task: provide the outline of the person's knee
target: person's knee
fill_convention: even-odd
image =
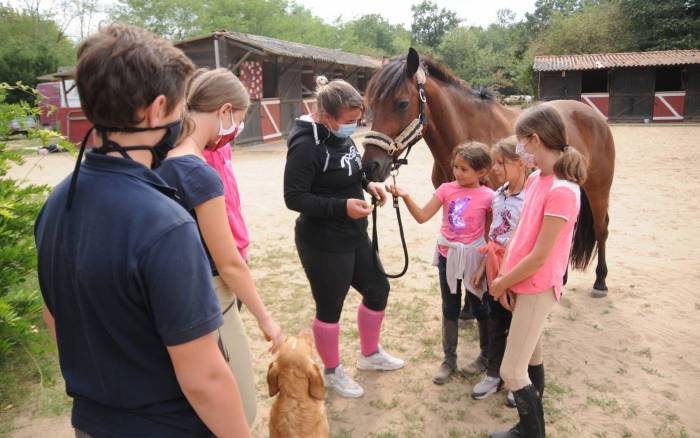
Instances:
[[[509,389],[513,389],[516,385],[517,378],[517,374],[515,369],[504,361],[501,365],[499,372],[501,378]]]
[[[442,310],[443,317],[448,320],[454,321],[458,320],[461,310],[459,305],[455,306],[448,303],[443,303]]]
[[[389,289],[388,284],[386,288],[379,288],[366,294],[363,298],[363,304],[369,309],[375,311],[382,311],[386,308],[388,300]]]
[[[316,319],[324,323],[331,324],[335,324],[339,322],[342,310],[342,306],[341,308],[333,307],[335,308],[317,308],[316,313]]]

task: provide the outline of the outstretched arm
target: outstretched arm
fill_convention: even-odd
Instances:
[[[220,196],[209,200],[195,207],[200,232],[212,257],[221,277],[229,288],[236,294],[255,317],[265,338],[273,343],[269,351],[276,352],[283,341],[283,337],[280,327],[270,316],[258,293],[252,277],[247,265],[236,248],[235,241],[231,232],[226,214],[224,197]]]
[[[401,197],[404,201],[410,213],[418,223],[422,224],[431,219],[440,209],[442,205],[441,202],[434,194],[425,206],[421,207],[416,203],[406,191],[395,185],[388,186],[387,185],[387,190],[395,196]]]

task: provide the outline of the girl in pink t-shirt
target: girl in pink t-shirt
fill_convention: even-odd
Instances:
[[[242,214],[240,197],[231,161],[232,150],[230,142],[220,148],[215,150],[204,149],[203,154],[208,164],[215,169],[221,178],[224,185],[226,211],[229,224],[238,250],[241,256],[246,262],[248,261],[247,250],[249,243],[249,233]],[[240,135],[244,124],[242,121],[235,135]]]
[[[467,368],[477,368],[477,373],[484,370],[486,361],[488,307],[482,300],[487,285],[484,279],[477,284],[472,284],[470,280],[479,267],[483,256],[477,249],[484,245],[491,220],[491,207],[493,191],[480,183],[490,169],[492,162],[488,147],[480,143],[471,142],[459,146],[455,151],[453,162],[454,181],[440,185],[426,205],[420,208],[407,192],[396,186],[388,187],[393,195],[403,198],[410,213],[420,223],[428,222],[442,207],[443,217],[434,263],[438,268],[441,290],[443,319],[442,328],[444,359],[433,379],[436,384],[445,384],[457,369],[458,318],[461,308],[461,286],[464,286],[473,313],[479,324],[481,352],[479,356]]]
[[[580,185],[586,180],[586,164],[582,155],[566,144],[566,130],[562,118],[554,108],[545,103],[531,108],[522,113],[516,122],[515,130],[518,141],[518,150],[525,161],[533,161],[539,169],[528,178],[525,189],[525,199],[519,223],[514,235],[509,242],[499,276],[491,283],[490,293],[504,307],[512,311],[512,320],[500,372],[501,378],[513,393],[521,421],[511,431],[491,436],[509,436],[545,437],[545,423],[541,398],[544,388],[544,371],[541,347],[541,338],[546,319],[561,294],[563,279],[568,263],[573,233],[580,206]],[[537,379],[530,379],[527,367],[538,368]]]

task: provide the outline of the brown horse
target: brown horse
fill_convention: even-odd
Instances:
[[[396,58],[387,64],[373,76],[368,85],[366,97],[373,114],[372,130],[365,139],[363,167],[369,179],[375,181],[385,181],[396,158],[410,145],[416,142],[422,134],[434,158],[432,181],[435,187],[452,179],[451,160],[453,149],[464,141],[478,141],[489,145],[514,133],[514,124],[519,112],[500,105],[486,92],[473,90],[443,66],[429,59],[420,60],[416,50],[410,49],[406,59]],[[545,103],[558,110],[566,125],[568,143],[582,153],[588,160],[588,178],[583,187],[580,212],[571,255],[571,263],[574,268],[585,269],[597,249],[598,259],[593,296],[605,296],[607,289],[606,282],[607,270],[605,247],[608,234],[608,209],[610,188],[613,180],[615,152],[612,134],[606,122],[587,105],[577,101],[559,100]]]

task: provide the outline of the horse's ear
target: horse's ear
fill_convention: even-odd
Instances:
[[[411,78],[417,71],[419,67],[420,61],[419,56],[416,50],[411,47],[408,52],[406,60],[406,71]]]

